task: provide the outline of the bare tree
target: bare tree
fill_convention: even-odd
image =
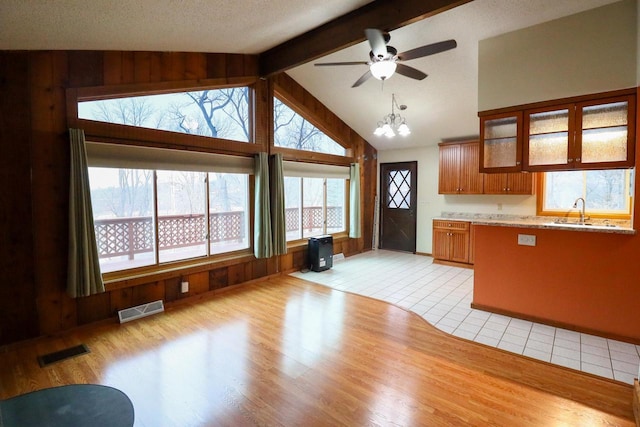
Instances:
[[[157,123],[149,123],[156,113],[156,109],[154,108],[146,97],[135,97],[131,98],[124,98],[95,103],[95,108],[93,112],[95,118],[102,121],[142,127],[161,127],[162,115],[157,119]]]
[[[315,137],[322,134],[321,132],[300,115],[296,113],[278,99],[274,97],[274,136],[276,144],[280,146],[302,150],[313,150],[318,148]]]
[[[148,170],[126,169],[119,169],[118,174],[119,188],[111,190],[110,207],[113,214],[118,217],[148,216],[151,212],[151,200],[148,196],[152,182],[153,172]]]

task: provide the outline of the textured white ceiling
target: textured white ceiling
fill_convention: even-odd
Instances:
[[[477,56],[479,40],[611,3],[618,0],[475,0],[465,5],[391,32],[391,43],[399,52],[453,37],[459,44],[454,50],[406,62],[430,75],[426,80],[416,81],[397,75],[383,84],[373,79],[356,89],[349,88],[366,70],[365,66],[341,67],[316,67],[309,63],[290,70],[289,74],[379,150],[433,145],[445,139],[477,135]],[[9,50],[54,49],[185,51],[239,53],[259,53],[368,3],[368,0],[237,0],[233,1],[175,0],[0,0],[0,48]],[[397,94],[398,102],[409,107],[403,113],[412,129],[410,137],[390,140],[372,136],[377,121],[391,111],[391,93]],[[366,43],[361,43],[313,62],[367,61],[370,48]]]
[[[0,0],[0,49],[43,49],[183,51],[257,54],[370,2],[369,0],[171,0]]]

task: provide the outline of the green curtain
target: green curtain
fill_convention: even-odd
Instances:
[[[98,254],[93,219],[87,163],[84,131],[80,129],[69,129],[71,158],[70,173],[69,218],[69,243],[67,293],[73,298],[83,297],[99,293],[106,292],[100,270]]]
[[[283,164],[283,158],[282,154],[276,154],[271,157],[271,215],[272,225],[273,247],[273,255],[281,255],[287,253],[286,231],[285,210],[285,198]]]
[[[261,152],[255,155],[255,164],[254,168],[255,174],[255,196],[254,200],[255,206],[254,237],[254,254],[256,258],[268,258],[272,256],[273,252],[271,223],[269,178],[268,157],[267,153]]]
[[[352,163],[350,166],[350,209],[349,211],[350,215],[349,226],[350,224],[349,235],[350,238],[361,238],[361,222],[360,199],[360,167],[359,163]]]

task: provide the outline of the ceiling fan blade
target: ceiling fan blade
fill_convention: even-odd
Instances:
[[[353,62],[342,62],[322,63],[316,63],[313,65],[318,66],[330,66],[351,65],[368,65],[368,62],[362,61],[355,61]]]
[[[423,72],[412,67],[407,66],[403,64],[397,63],[396,73],[403,75],[407,77],[412,78],[417,80],[421,80],[427,77],[427,74],[423,73]]]
[[[420,47],[398,54],[398,59],[405,61],[418,58],[435,54],[455,48],[457,45],[456,41],[452,39],[427,45]]]
[[[352,88],[358,87],[359,86],[369,79],[372,75],[370,71],[368,71],[362,75],[352,86]]]
[[[376,29],[372,29],[368,28],[370,29],[365,29],[365,34],[369,42],[372,51],[375,57],[381,59],[387,56],[387,49],[385,40],[383,34],[380,30]]]

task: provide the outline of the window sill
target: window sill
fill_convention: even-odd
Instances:
[[[236,252],[237,253],[195,260],[177,262],[160,266],[156,266],[149,268],[127,271],[108,273],[103,274],[103,280],[105,285],[106,291],[110,291],[145,284],[156,281],[179,277],[191,274],[236,264],[255,260],[253,253],[249,251]]]
[[[300,248],[305,248],[308,246],[308,242],[310,238],[302,238],[304,239],[295,240],[287,242],[287,249],[292,250],[296,250]],[[334,243],[339,242],[345,241],[349,239],[348,232],[342,232],[340,233],[336,233],[331,235]]]

